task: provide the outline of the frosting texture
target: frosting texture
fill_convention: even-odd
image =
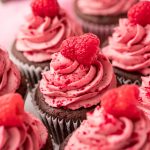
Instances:
[[[69,140],[68,144],[65,148],[65,150],[75,150],[73,149],[80,150],[110,150],[127,150],[131,149],[136,150],[146,150],[150,149],[150,123],[148,119],[143,115],[138,121],[134,122],[133,121],[129,119],[124,117],[116,118],[113,116],[105,112],[103,108],[101,108],[101,110],[98,106],[93,113],[88,113],[87,118],[81,125],[73,134]]]
[[[109,38],[109,42],[108,46],[104,47],[102,51],[112,62],[112,65],[116,67],[120,68],[124,70],[132,72],[134,71],[138,72],[143,75],[149,75],[150,73],[150,25],[148,25],[144,27],[140,25],[134,25],[130,23],[128,19],[120,19],[119,22],[119,26],[115,28],[113,35]]]
[[[6,94],[15,92],[19,87],[20,83],[21,77],[20,73],[18,69],[12,62],[9,58],[9,57],[7,53],[8,52],[6,52],[1,49],[0,50],[0,96]]]
[[[24,120],[23,124],[21,126],[17,127],[10,127],[0,126],[0,149],[7,150],[17,150],[15,149],[22,150],[41,150],[41,149],[46,143],[46,141],[48,136],[46,128],[45,128],[41,122],[29,114],[25,113]]]
[[[137,0],[127,0],[129,1],[123,0],[94,0],[77,0],[77,5],[82,13],[89,15],[116,15],[124,13],[128,13],[127,12],[131,6],[137,2]]]
[[[42,74],[42,79],[40,83],[40,90],[44,97],[45,101],[49,106],[56,107],[63,107],[68,108],[73,110],[82,107],[86,108],[97,104],[100,102],[100,98],[103,93],[110,88],[114,87],[116,86],[116,82],[112,67],[109,61],[105,56],[100,53],[97,57],[96,62],[95,64],[89,66],[85,66],[81,64],[80,64],[76,61],[77,60],[73,61],[65,57],[59,52],[60,53],[53,54],[51,63],[50,64],[50,70]]]
[[[60,10],[59,15],[54,17],[55,18],[45,17],[44,18],[37,16],[35,16],[31,13],[26,19],[26,24],[22,26],[19,32],[17,37],[16,46],[17,50],[23,52],[24,56],[30,61],[35,62],[41,62],[46,61],[51,59],[51,54],[59,51],[59,47],[62,41],[70,36],[79,35],[82,33],[80,26],[76,25],[73,20],[70,19],[63,10]]]

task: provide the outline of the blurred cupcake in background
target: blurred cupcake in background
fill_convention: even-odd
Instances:
[[[53,138],[56,143],[61,143],[65,138],[69,134],[79,126],[82,121],[86,118],[86,112],[91,111],[98,105],[99,105],[101,100],[101,96],[109,89],[116,87],[116,81],[111,64],[107,58],[100,52],[99,46],[100,42],[97,36],[89,33],[79,36],[72,37],[64,40],[61,46],[61,51],[57,53],[53,54],[51,63],[50,64],[50,70],[43,72],[42,79],[39,84],[36,90],[34,95],[33,102],[39,113],[42,119],[52,134]]]
[[[24,76],[20,73],[18,68],[17,67],[9,58],[8,54],[4,49],[3,51],[0,47],[0,80],[1,78],[0,83],[0,96],[10,93],[19,92],[23,97],[26,96],[27,90],[27,84]]]
[[[17,150],[21,149],[26,150],[51,150],[53,149],[51,141],[51,139],[49,138],[47,130],[40,120],[36,119],[35,117],[28,113],[24,111],[24,105],[22,97],[18,94],[17,93],[13,94],[11,93],[0,97],[0,124],[0,149],[3,150]]]
[[[121,18],[126,17],[127,13],[127,12],[131,6],[137,2],[138,0],[115,0],[75,0],[74,3],[75,12],[77,16],[77,18],[83,27],[84,31],[87,32],[91,32],[99,36],[102,42],[106,40],[108,36],[112,33],[114,26],[116,26],[118,23],[118,19]]]
[[[13,56],[14,62],[21,68],[23,72],[29,80],[32,85],[38,81],[40,79],[42,70],[45,70],[49,68],[49,63],[51,59],[51,54],[52,54],[59,51],[59,47],[62,41],[70,36],[79,35],[83,32],[82,31],[79,25],[78,25],[68,16],[64,10],[60,8],[58,3],[57,0],[32,0],[31,3],[31,8],[32,12],[25,18],[25,22],[22,26],[18,32],[18,34],[11,51]]]
[[[141,76],[146,76],[150,75],[150,12],[150,2],[146,1],[144,1],[136,4],[129,10],[128,14],[128,18],[122,19],[119,20],[119,25],[115,28],[113,33],[111,37],[109,38],[108,45],[102,49],[103,54],[108,57],[112,63],[113,66],[118,80],[120,84],[129,84],[133,83],[136,84],[141,85]]]
[[[124,86],[111,90],[104,94],[102,98],[102,107],[98,107],[91,113],[87,113],[87,120],[84,120],[80,127],[69,137],[65,141],[63,145],[61,146],[60,150],[130,150],[128,149],[137,150],[150,150],[150,121],[145,115],[138,107],[138,101],[139,91],[137,86],[133,85],[124,85]]]

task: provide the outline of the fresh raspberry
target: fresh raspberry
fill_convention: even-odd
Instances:
[[[61,54],[67,58],[72,59],[70,60],[75,60],[76,59],[75,54],[75,46],[77,41],[77,37],[75,36],[73,37],[71,37],[63,41],[60,48],[61,50]]]
[[[87,34],[81,35],[80,38],[77,39],[76,49],[75,53],[77,61],[82,64],[87,65],[93,64],[92,63],[94,60],[97,53],[100,42],[97,36],[93,34],[89,33]]]
[[[103,95],[101,99],[102,99],[102,105],[106,112],[107,112],[117,117],[126,117],[135,120],[139,118],[140,114],[140,112],[137,107],[138,99],[139,95],[139,91],[137,86],[133,85],[124,85],[116,89],[113,89],[109,91],[105,94]]]
[[[34,14],[34,15],[43,17],[47,16],[49,17],[53,17],[57,15],[59,11],[59,6],[57,2],[57,0],[32,0],[31,5],[32,10]]]
[[[70,59],[75,60],[75,59],[80,63],[84,65],[88,65],[92,64],[93,61],[97,53],[100,42],[97,36],[91,33],[88,33],[83,35],[76,37],[78,36],[72,37],[64,41],[61,46],[61,54]]]
[[[141,2],[140,2],[136,4],[132,7],[131,8],[128,12],[128,17],[131,23],[143,25],[142,26],[148,25],[146,24],[150,24],[150,2],[148,1],[143,1]]]
[[[21,124],[23,120],[24,108],[24,104],[22,98],[19,94],[6,94],[8,95],[1,96],[0,99],[0,125],[9,126],[20,126],[20,124]]]

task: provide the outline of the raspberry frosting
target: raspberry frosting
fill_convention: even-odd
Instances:
[[[0,96],[8,93],[12,93],[14,92],[19,88],[21,77],[20,73],[17,67],[13,64],[9,58],[9,57],[7,52],[2,50],[1,48],[0,51]]]
[[[50,70],[42,74],[42,79],[40,83],[40,91],[42,92],[45,99],[45,102],[49,105],[53,107],[63,107],[68,108],[74,110],[83,107],[85,108],[90,107],[99,103],[101,95],[108,89],[116,86],[116,82],[112,67],[110,63],[107,58],[100,53],[98,56],[95,64],[89,66],[85,66],[81,64],[80,64],[76,61],[77,60],[73,61],[65,57],[59,52],[60,53],[53,54],[51,63],[50,64]]]
[[[73,149],[80,150],[110,150],[127,150],[131,149],[136,150],[149,150],[150,148],[150,122],[143,114],[141,117],[138,121],[133,121],[125,117],[116,118],[113,116],[105,112],[106,111],[102,108],[97,107],[93,113],[88,113],[87,118],[81,125],[73,134],[69,140],[68,144],[65,148],[65,150],[75,150]]]
[[[77,0],[77,5],[82,13],[89,15],[116,15],[120,14],[125,13],[129,10],[130,7],[138,1],[136,0],[118,0],[120,1],[116,0],[85,0],[87,1],[83,0]]]
[[[24,121],[21,126],[17,127],[10,127],[0,126],[0,149],[14,150],[18,149],[19,150],[23,149],[24,150],[40,150],[46,143],[48,135],[47,131],[43,124],[41,122],[31,115],[27,113],[25,113],[24,116]]]
[[[80,35],[82,32],[80,26],[76,25],[66,14],[62,9],[61,9],[58,16],[53,17],[55,18],[45,17],[43,18],[39,16],[35,16],[31,13],[26,19],[26,24],[22,26],[19,32],[17,37],[16,46],[17,50],[23,52],[24,56],[30,61],[37,62],[41,62],[46,61],[51,59],[51,54],[59,51],[59,47],[62,41],[68,37],[76,35]]]
[[[150,73],[150,26],[149,24],[144,27],[138,24],[134,25],[130,23],[128,19],[120,19],[119,22],[119,26],[115,28],[112,37],[109,38],[109,42],[108,46],[104,47],[102,51],[112,62],[112,65],[116,67],[120,68],[124,70],[132,72],[135,71],[140,73],[143,75],[149,75]]]

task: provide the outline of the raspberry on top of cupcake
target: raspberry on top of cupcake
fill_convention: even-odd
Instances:
[[[138,107],[138,103],[139,91],[137,86],[133,85],[125,85],[116,89],[113,89],[104,94],[102,98],[101,102],[102,108],[98,107],[91,113],[87,113],[87,120],[83,121],[80,127],[74,132],[69,140],[65,150],[91,150],[89,149],[96,150],[130,150],[128,149],[137,150],[150,150],[150,122],[149,120]]]
[[[81,28],[72,20],[69,17],[59,6],[57,0],[32,0],[31,3],[31,10],[32,10],[31,14],[27,17],[26,18],[26,24],[23,25],[19,31],[16,42],[16,50],[22,52],[26,59],[32,62],[42,62],[50,60],[50,57],[52,53],[58,52],[59,49],[58,49],[62,41],[68,37],[80,34],[82,33]]]
[[[14,150],[18,149],[29,150],[39,150],[43,148],[46,143],[48,136],[47,130],[46,129],[42,123],[37,119],[28,113],[27,114],[24,110],[24,104],[22,98],[19,94],[15,93],[16,94],[7,94],[3,96],[0,97],[0,145],[0,149],[7,150]]]
[[[114,30],[113,36],[109,38],[108,44],[109,45],[104,48],[103,47],[103,52],[112,62],[113,66],[126,71],[131,72],[137,72],[144,76],[149,75],[150,75],[150,1],[143,1],[134,5],[128,12],[128,18],[122,19],[119,20],[119,24]]]
[[[21,76],[19,71],[17,67],[12,62],[9,58],[8,53],[0,48],[0,96],[5,94],[17,92],[15,91],[18,90],[19,87],[21,82]]]
[[[70,109],[74,110],[82,107],[87,108],[96,105],[100,102],[100,98],[105,91],[116,86],[116,82],[112,67],[109,61],[99,50],[99,46],[100,42],[97,36],[93,34],[89,33],[79,36],[71,37],[66,40],[64,40],[60,48],[60,52],[53,54],[51,63],[50,64],[50,70],[42,73],[42,79],[40,85],[40,90],[44,97],[46,103],[51,106],[59,108],[61,107]]]

